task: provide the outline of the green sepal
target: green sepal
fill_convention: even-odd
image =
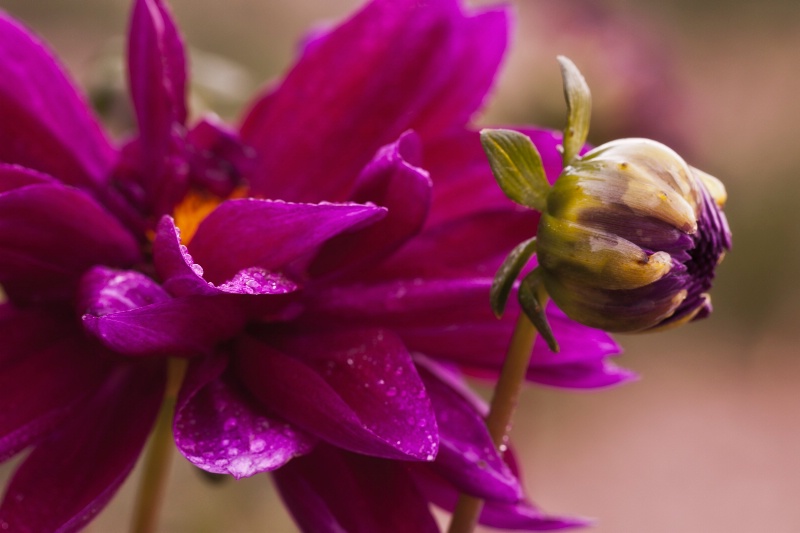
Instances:
[[[490,300],[493,311],[496,317],[500,318],[504,311],[508,297],[515,281],[522,269],[536,251],[536,236],[521,243],[514,248],[505,259],[494,277],[490,292]]]
[[[542,272],[540,268],[536,268],[522,279],[518,291],[518,300],[523,310],[537,330],[547,343],[551,351],[555,352],[559,352],[559,347],[547,320],[545,313],[545,307],[548,297],[542,278]]]
[[[563,163],[565,167],[569,165],[576,159],[587,139],[591,115],[591,95],[588,85],[579,70],[571,60],[564,56],[556,57],[560,63],[564,88],[564,95],[566,100],[568,113],[566,126],[564,130],[563,147]]]
[[[504,193],[513,201],[521,205],[540,211],[545,209],[547,195],[550,189],[550,185],[547,180],[540,154],[530,139],[523,134],[512,130],[496,129],[483,129],[480,133],[481,142],[496,180]]]

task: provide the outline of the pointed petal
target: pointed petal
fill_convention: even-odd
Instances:
[[[315,294],[300,320],[313,324],[343,325],[352,321],[377,327],[392,327],[411,350],[435,357],[451,360],[467,366],[491,371],[493,377],[501,367],[519,308],[515,301],[501,321],[495,318],[489,305],[490,279],[423,280],[418,278],[367,285],[338,286]],[[606,361],[606,357],[620,352],[619,347],[606,333],[574,323],[552,303],[546,313],[555,337],[561,345],[560,353],[551,352],[542,340],[537,340],[528,376],[530,380],[559,387],[580,388],[604,387],[630,381],[635,375]]]
[[[297,201],[341,201],[346,197],[357,175],[379,147],[393,141],[405,130],[413,129],[430,138],[447,129],[462,126],[481,103],[494,78],[507,39],[507,22],[504,11],[490,11],[466,17],[453,0],[437,0],[423,5],[414,0],[379,0],[368,4],[351,18],[312,43],[279,86],[253,106],[242,126],[243,139],[257,150],[260,159],[251,184],[253,195]]]
[[[478,397],[470,393],[457,377],[430,359],[420,356],[415,358],[419,371],[436,412],[438,426],[440,431],[440,449],[436,460],[430,467],[452,483],[460,492],[498,501],[517,502],[522,496],[522,489],[519,482],[498,453],[488,432],[484,418],[486,407]]]
[[[197,296],[190,296],[170,299],[125,311],[115,312],[99,316],[88,314],[83,316],[83,326],[110,348],[122,354],[138,356],[189,356],[211,354],[218,343],[232,337],[243,328],[245,321],[244,312],[230,300],[220,298]],[[146,285],[139,288],[132,288],[134,292],[141,291],[150,294],[153,288]],[[140,300],[141,295],[131,296],[132,301]]]
[[[85,101],[49,50],[23,27],[4,13],[0,13],[0,49],[14,52],[4,54],[0,63],[0,133],[0,161],[20,164],[49,174],[68,184],[95,188],[104,182],[115,157],[115,153]]]
[[[494,276],[504,258],[519,242],[530,238],[538,220],[538,214],[532,211],[488,210],[474,213],[429,227],[410,241],[387,261],[368,272],[361,274],[361,279],[368,281],[381,281],[400,278],[452,278],[477,276],[490,278]]]
[[[346,330],[342,332],[317,334],[307,330],[292,336],[270,337],[275,349],[253,338],[245,339],[238,349],[236,373],[253,395],[281,417],[303,429],[337,446],[360,453],[396,459],[433,461],[438,445],[438,433],[434,414],[423,385],[405,347],[391,332],[383,330]]]
[[[532,366],[526,374],[526,379],[530,381],[559,388],[578,389],[594,389],[605,388],[624,384],[638,379],[638,375],[634,372],[620,367],[609,360],[591,360],[586,362],[571,363],[555,366],[538,367]]]
[[[349,204],[296,204],[277,201],[250,199],[225,201],[205,218],[189,244],[189,250],[197,263],[205,270],[205,278],[215,283],[222,283],[230,279],[240,270],[250,267],[259,267],[269,271],[279,270],[290,262],[313,251],[326,240],[343,232],[377,220],[385,215],[385,209],[367,205]]]
[[[176,296],[195,295],[212,295],[220,293],[203,278],[204,271],[201,265],[195,266],[193,258],[188,252],[187,247],[181,244],[180,230],[176,226],[173,218],[165,215],[158,223],[153,244],[153,258],[156,271],[160,279],[164,280],[163,285],[170,293]]]
[[[218,286],[205,280],[205,269],[194,261],[186,246],[181,244],[181,233],[170,216],[164,216],[158,224],[153,245],[154,263],[158,274],[164,281],[163,285],[175,296],[193,295],[229,295],[234,294],[267,295],[273,296],[290,293],[298,289],[298,285],[279,272],[271,272],[259,267],[251,267],[240,270],[230,279]]]
[[[3,259],[0,269],[0,281],[11,299],[26,301],[43,298],[51,299],[69,297],[79,276],[92,265],[129,266],[139,259],[138,245],[130,233],[113,217],[86,194],[76,189],[61,186],[40,184],[23,187],[0,194],[0,249]]]
[[[187,134],[189,153],[190,174],[195,183],[201,188],[221,198],[229,197],[251,171],[254,161],[255,154],[252,148],[244,145],[239,138],[238,132],[224,124],[214,114],[202,118]]]
[[[478,131],[460,130],[425,144],[422,166],[428,170],[434,183],[433,206],[428,221],[429,227],[444,221],[451,220],[483,210],[503,209],[508,210],[519,210],[515,204],[509,200],[498,186],[494,178],[487,158],[482,148]],[[561,155],[557,148],[561,143],[561,134],[550,130],[527,128],[513,128],[530,138],[541,156],[545,172],[549,183],[554,183],[561,171]],[[529,227],[525,239],[535,234],[535,222]]]
[[[110,375],[76,417],[45,441],[38,445],[17,470],[9,484],[0,508],[0,524],[10,531],[77,531],[92,519],[106,504],[132,469],[154,422],[162,398],[165,380],[163,366],[157,365],[153,367],[119,368]]]
[[[52,308],[45,312],[40,308],[35,307],[19,309],[7,301],[0,303],[0,337],[3,341],[0,345],[0,372],[5,365],[15,363],[17,359],[26,357],[28,353],[46,348],[52,340],[67,336],[74,331],[74,325],[71,313],[63,313],[63,309]],[[41,335],[41,331],[47,331],[49,335]]]
[[[356,284],[348,286],[341,285],[317,292],[309,303],[302,320],[319,321],[330,324],[341,324],[353,321],[364,324],[399,327],[430,327],[489,321],[496,321],[489,305],[489,290],[492,282],[491,278],[448,279],[443,280],[415,278],[396,280],[366,285]]]
[[[176,444],[181,453],[196,466],[206,471],[219,474],[229,474],[238,479],[281,467],[293,458],[307,453],[312,449],[316,439],[287,423],[272,416],[246,396],[243,386],[222,376],[227,363],[225,357],[217,357],[193,362],[189,368],[181,389],[175,413],[174,430]]]
[[[413,165],[413,152],[419,150],[417,136],[410,132],[405,134],[396,142],[380,149],[373,160],[362,171],[354,193],[350,200],[357,203],[373,203],[389,210],[387,216],[378,222],[357,232],[337,236],[326,243],[310,267],[312,276],[346,267],[368,267],[391,254],[420,231],[427,215],[431,198],[431,183],[427,172]]]
[[[479,523],[487,526],[514,530],[537,531],[551,531],[584,526],[588,524],[585,520],[566,517],[557,517],[546,515],[527,500],[523,499],[513,503],[490,501],[485,502],[479,518]],[[454,486],[427,467],[414,467],[411,471],[418,488],[429,501],[446,510],[452,512],[455,508],[459,493]]]
[[[186,118],[185,89],[186,77],[185,55],[182,39],[166,6],[161,0],[136,0],[133,9],[129,37],[128,60],[130,89],[137,117],[143,162],[146,169],[155,170],[167,154],[174,125],[183,125]]]
[[[92,348],[74,327],[67,327],[54,316],[37,311],[10,311],[0,321],[0,335],[4,346],[0,350],[0,404],[8,407],[0,411],[0,461],[5,460],[27,446],[40,440],[78,406],[99,385],[107,367],[102,360],[92,357]]]
[[[152,279],[137,271],[126,271],[111,269],[104,267],[94,267],[82,277],[77,296],[77,308],[81,314],[85,313],[95,316],[103,316],[170,300],[169,295]]]
[[[17,165],[0,163],[0,193],[6,192],[11,190],[29,185],[42,184],[49,184],[54,185],[58,183],[55,179],[46,174],[24,167]]]
[[[552,302],[548,302],[546,309],[546,316],[559,343],[563,343],[562,350],[557,353],[550,350],[543,338],[537,338],[533,352],[532,363],[536,365],[562,365],[568,363],[601,359],[621,353],[622,349],[607,332],[587,327],[572,320]]]
[[[435,533],[439,530],[425,500],[418,491],[402,465],[395,462],[351,454],[331,447],[320,445],[310,454],[295,460],[272,474],[282,498],[300,529],[307,533],[322,533],[345,532],[352,533],[404,533],[408,532]]]

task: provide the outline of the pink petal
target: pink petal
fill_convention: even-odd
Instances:
[[[46,174],[14,164],[4,164],[0,163],[0,193],[6,192],[11,190],[29,185],[44,184],[57,184],[58,181]]]
[[[343,325],[353,321],[376,327],[392,327],[410,349],[434,357],[453,361],[470,368],[481,369],[486,377],[496,377],[503,361],[519,308],[513,301],[501,321],[495,318],[488,303],[491,278],[430,280],[417,278],[364,285],[339,286],[317,292],[308,302],[306,311],[298,320],[308,324]],[[606,358],[621,351],[608,334],[579,324],[567,318],[554,304],[547,307],[548,319],[562,350],[557,354],[551,353],[544,343],[536,342],[527,379],[554,386],[573,388],[605,387],[630,381],[635,375],[608,362]]]
[[[434,414],[422,383],[404,346],[393,334],[384,330],[345,330],[337,333],[319,333],[304,331],[296,335],[269,336],[275,348],[249,337],[241,343],[236,359],[236,373],[253,395],[281,417],[328,442],[356,452],[397,459],[433,461],[438,447],[438,435]]]
[[[378,281],[401,278],[458,278],[479,276],[492,279],[504,258],[519,243],[530,238],[538,221],[538,215],[532,211],[485,210],[429,227],[411,240],[388,260],[361,276],[363,280]]]
[[[90,187],[96,187],[103,183],[116,155],[85,101],[46,46],[19,24],[4,13],[0,13],[0,49],[7,51],[0,61],[0,133],[0,161],[19,164],[47,173],[68,184]]]
[[[486,501],[479,518],[479,523],[487,526],[514,530],[537,531],[547,531],[581,527],[587,525],[586,520],[566,517],[556,517],[547,515],[525,499],[512,503],[492,501]],[[455,508],[459,493],[456,488],[434,472],[429,468],[414,468],[411,472],[419,489],[429,501],[446,510],[452,512]]]
[[[419,150],[419,138],[412,133],[406,133],[396,142],[380,149],[375,157],[361,173],[355,191],[350,200],[357,203],[373,203],[386,208],[388,212],[387,216],[378,222],[357,232],[337,236],[326,243],[310,267],[312,276],[341,268],[345,265],[350,268],[370,266],[388,256],[419,232],[423,225],[430,205],[431,183],[427,173],[414,165],[414,152]]]
[[[127,267],[139,259],[138,244],[125,228],[90,197],[79,190],[62,186],[41,184],[24,187],[0,194],[0,251],[4,257],[0,269],[0,280],[12,300],[28,301],[43,298],[50,299],[70,297],[79,276],[93,264]]]
[[[503,12],[493,11],[465,17],[453,0],[438,0],[421,4],[415,0],[378,0],[368,4],[351,18],[312,43],[279,86],[253,106],[242,127],[243,139],[257,150],[260,160],[250,183],[254,195],[298,201],[344,200],[356,177],[379,147],[391,142],[407,129],[416,129],[427,137],[464,124],[479,106],[492,82],[505,47],[507,21]]]
[[[130,88],[138,122],[142,157],[150,160],[144,163],[145,168],[154,169],[165,156],[170,143],[174,124],[183,125],[186,118],[185,89],[186,77],[185,56],[182,40],[167,8],[161,0],[136,0],[133,9],[129,37],[128,60]]]
[[[208,472],[233,475],[236,479],[279,468],[293,458],[308,453],[315,443],[314,439],[291,425],[267,414],[265,410],[248,398],[242,386],[221,375],[226,365],[225,358],[220,357],[195,362],[190,366],[183,384],[176,409],[174,424],[176,444],[183,455],[192,463]]]
[[[295,460],[272,474],[282,498],[302,532],[311,533],[345,532],[352,533],[438,533],[438,527],[425,501],[400,463],[351,454],[328,446],[320,445],[310,454]]]
[[[113,350],[126,355],[143,356],[193,356],[213,353],[218,343],[231,338],[243,328],[245,321],[244,312],[230,300],[211,297],[189,296],[171,299],[132,309],[98,316],[87,314],[83,316],[83,323],[87,330]],[[150,294],[153,288],[144,284],[140,290]]]
[[[260,316],[272,312],[291,299],[278,297],[297,291],[298,285],[278,272],[270,272],[257,266],[241,270],[224,283],[217,286],[204,279],[204,269],[194,261],[187,248],[181,244],[180,232],[171,217],[165,215],[158,224],[153,245],[154,261],[157,273],[164,281],[163,286],[172,294],[177,296],[196,295],[218,296],[227,295],[241,295],[270,296],[268,303],[263,297],[257,307]]]
[[[189,245],[189,250],[194,259],[205,270],[205,278],[214,283],[223,283],[245,268],[258,267],[271,271],[280,271],[292,261],[310,253],[326,240],[347,230],[352,230],[383,217],[387,210],[373,206],[353,204],[296,204],[277,201],[250,199],[224,201],[202,221]]]
[[[104,267],[94,267],[85,274],[81,280],[77,298],[77,307],[81,315],[85,313],[94,316],[103,316],[170,300],[169,295],[152,279],[137,271],[124,271],[111,269]]]
[[[481,145],[478,131],[460,130],[425,144],[423,158],[423,167],[430,171],[434,186],[433,206],[428,222],[428,227],[466,216],[472,216],[476,211],[491,210],[521,211],[521,209],[508,199],[497,185],[489,167],[488,160]],[[529,128],[514,128],[531,137],[542,157],[548,179],[553,183],[561,171],[561,156],[557,149],[561,142],[561,135],[553,131]],[[527,238],[535,234],[538,215],[528,229]]]
[[[251,148],[246,146],[239,140],[238,133],[224,124],[214,115],[203,117],[187,134],[187,147],[192,179],[200,187],[219,197],[229,197],[237,186],[243,183],[244,177],[250,174],[254,161],[255,153]]]
[[[91,400],[67,423],[47,440],[39,444],[16,471],[8,486],[0,508],[0,525],[10,531],[77,531],[87,524],[106,504],[132,469],[151,429],[161,402],[165,380],[162,365],[156,367],[120,368],[108,376],[103,386],[93,392]]]
[[[70,413],[99,385],[108,367],[104,361],[93,356],[96,349],[68,322],[62,318],[37,311],[16,311],[5,305],[7,315],[0,319],[0,337],[4,340],[0,351],[0,405],[7,406],[0,411],[0,460],[5,460],[27,446],[40,440]]]
[[[302,320],[315,321],[332,324],[345,323],[353,321],[363,324],[398,327],[448,327],[460,324],[490,321],[496,321],[488,304],[491,278],[429,280],[420,278],[369,284],[341,285],[318,291],[309,302]]]
[[[511,502],[517,502],[522,496],[522,488],[516,477],[505,464],[495,448],[484,419],[486,407],[478,397],[468,391],[465,385],[454,375],[428,358],[416,357],[418,368],[435,410],[440,434],[440,449],[435,462],[424,467],[430,467],[456,486],[460,492],[488,499]]]

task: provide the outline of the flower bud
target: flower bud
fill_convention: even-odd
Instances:
[[[529,259],[536,253],[539,266],[522,278],[518,286],[518,299],[523,310],[554,352],[559,350],[544,313],[545,300],[549,297],[571,318],[586,325],[610,331],[638,331],[675,326],[709,315],[711,308],[709,291],[716,267],[731,244],[731,235],[722,209],[726,199],[725,187],[715,178],[688,165],[677,153],[659,142],[639,138],[615,140],[580,155],[590,127],[591,95],[585,80],[570,59],[560,57],[568,115],[562,143],[563,169],[552,188],[547,180],[540,155],[530,139],[517,131],[485,129],[480,137],[497,183],[511,200],[542,213],[536,236],[516,246],[500,267],[492,285],[491,302],[495,315],[502,315],[508,296]]]
[[[708,315],[711,309],[709,291],[716,266],[732,243],[722,206],[725,200],[723,185],[713,177],[689,166],[677,153],[660,143],[645,139],[622,139],[605,144],[578,158],[565,168],[549,193],[537,233],[537,252],[543,284],[551,298],[572,318],[587,325],[611,331],[634,331],[681,324]]]

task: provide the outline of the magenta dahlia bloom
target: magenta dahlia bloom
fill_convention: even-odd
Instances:
[[[525,499],[512,456],[500,458],[482,423],[482,407],[467,392],[453,368],[489,376],[498,372],[514,319],[495,320],[487,300],[495,270],[509,250],[536,227],[539,215],[518,209],[497,189],[476,132],[467,127],[491,86],[506,45],[508,17],[503,8],[465,14],[456,0],[374,0],[339,26],[306,42],[301,56],[282,81],[255,101],[237,132],[205,119],[191,129],[186,128],[186,71],[182,39],[161,0],[135,0],[130,34],[129,74],[139,133],[118,149],[112,147],[56,61],[38,41],[5,14],[0,19],[0,249],[0,280],[9,298],[2,306],[0,457],[34,447],[9,484],[0,508],[0,525],[21,530],[74,530],[100,509],[130,471],[149,432],[163,392],[166,356],[192,358],[175,410],[175,442],[182,453],[200,469],[240,477],[271,471],[291,511],[305,530],[409,531],[435,529],[428,503],[451,508],[459,491],[487,499],[482,521],[499,527],[556,530],[579,522],[545,517]],[[559,355],[537,342],[528,375],[531,381],[567,388],[596,388],[624,382],[632,375],[607,361],[619,348],[605,333],[578,325],[552,305],[547,314],[562,347]],[[559,169],[558,136],[528,129],[554,179]]]

